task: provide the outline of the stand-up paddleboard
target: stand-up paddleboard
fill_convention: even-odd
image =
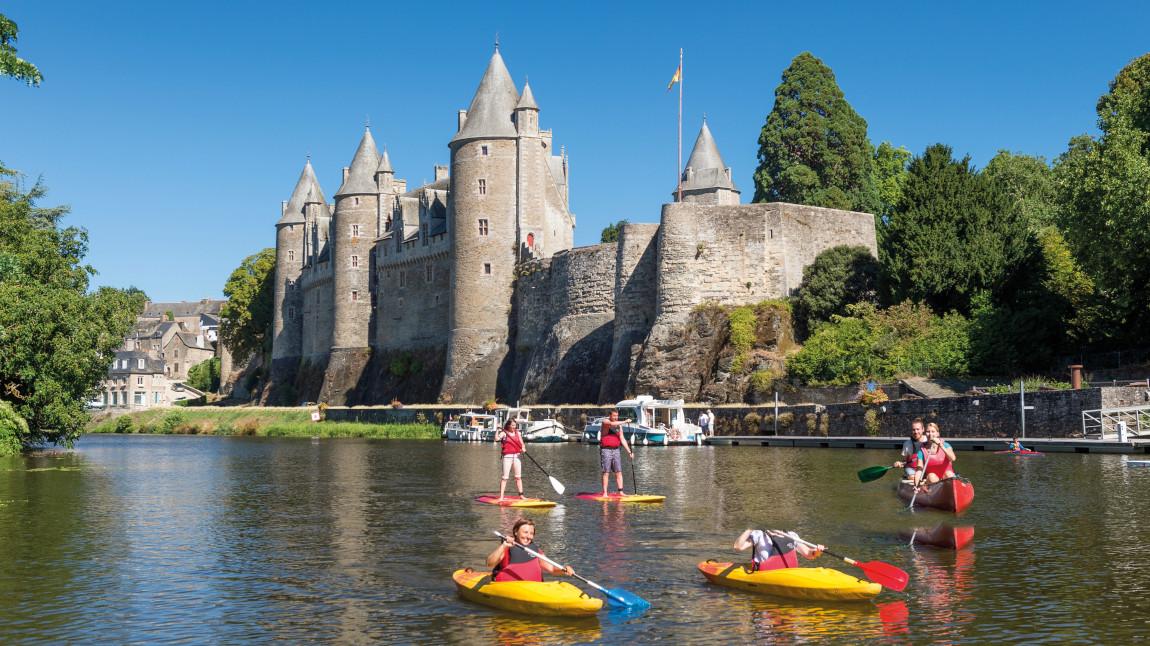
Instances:
[[[576,498],[587,500],[602,502],[654,503],[663,502],[667,496],[659,495],[635,494],[628,494],[610,493],[604,496],[597,492],[581,492],[576,494]]]
[[[487,504],[506,507],[523,508],[548,508],[556,506],[557,502],[534,498],[520,498],[516,496],[511,497],[507,497],[500,501],[496,495],[483,495],[475,498],[474,500],[479,503]]]
[[[1040,456],[1044,455],[1042,452],[1031,450],[1013,451],[1015,450],[1004,450],[1002,451],[995,451],[994,454],[1005,454],[1021,456]]]

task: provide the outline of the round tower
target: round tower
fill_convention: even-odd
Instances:
[[[371,131],[367,127],[350,166],[345,172],[343,183],[335,195],[335,208],[332,218],[331,242],[332,248],[333,304],[333,326],[332,349],[368,347],[371,315],[370,278],[370,254],[374,239],[377,235],[378,197],[375,175],[380,159]]]
[[[520,97],[500,54],[496,48],[468,111],[460,114],[460,128],[449,144],[451,152],[449,227],[451,238],[452,293],[450,302],[449,331],[443,397],[452,401],[477,403],[497,395],[496,386],[500,367],[507,354],[517,247],[517,130],[513,118]]]
[[[288,201],[283,204],[280,218],[276,225],[276,263],[275,267],[272,362],[285,359],[294,359],[301,356],[302,306],[299,285],[305,258],[305,239],[306,231],[305,208],[307,196],[317,184],[312,166],[308,160]]]

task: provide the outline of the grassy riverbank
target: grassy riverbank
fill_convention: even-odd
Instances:
[[[441,430],[434,424],[376,424],[345,422],[311,422],[309,409],[269,408],[215,408],[207,407],[151,410],[94,419],[87,429],[87,433],[197,434],[281,437],[315,437],[336,438],[341,437],[407,439],[439,439]]]

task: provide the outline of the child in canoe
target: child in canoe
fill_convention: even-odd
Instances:
[[[765,530],[747,529],[738,537],[733,546],[735,550],[742,551],[753,547],[752,558],[752,571],[769,570],[782,568],[799,567],[797,553],[808,559],[818,558],[826,547],[821,545],[811,547],[800,541],[797,533],[771,529]]]
[[[573,576],[574,572],[570,565],[560,569],[527,553],[521,546],[525,546],[542,555],[543,550],[534,544],[535,524],[531,519],[521,518],[513,526],[511,536],[504,539],[500,544],[486,559],[486,564],[493,568],[492,580],[496,582],[511,581],[529,581],[542,582],[542,574],[545,570],[548,574]]]

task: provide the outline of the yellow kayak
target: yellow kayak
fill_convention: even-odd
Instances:
[[[698,564],[698,568],[712,583],[756,593],[810,600],[839,601],[864,600],[877,596],[883,589],[878,583],[868,582],[830,568],[812,567],[783,568],[749,573],[745,565],[711,561],[706,561]]]
[[[460,596],[467,600],[499,609],[531,615],[564,616],[588,616],[596,614],[603,607],[603,600],[589,595],[570,583],[559,581],[536,582],[518,581],[492,582],[490,572],[459,569],[452,574]]]

